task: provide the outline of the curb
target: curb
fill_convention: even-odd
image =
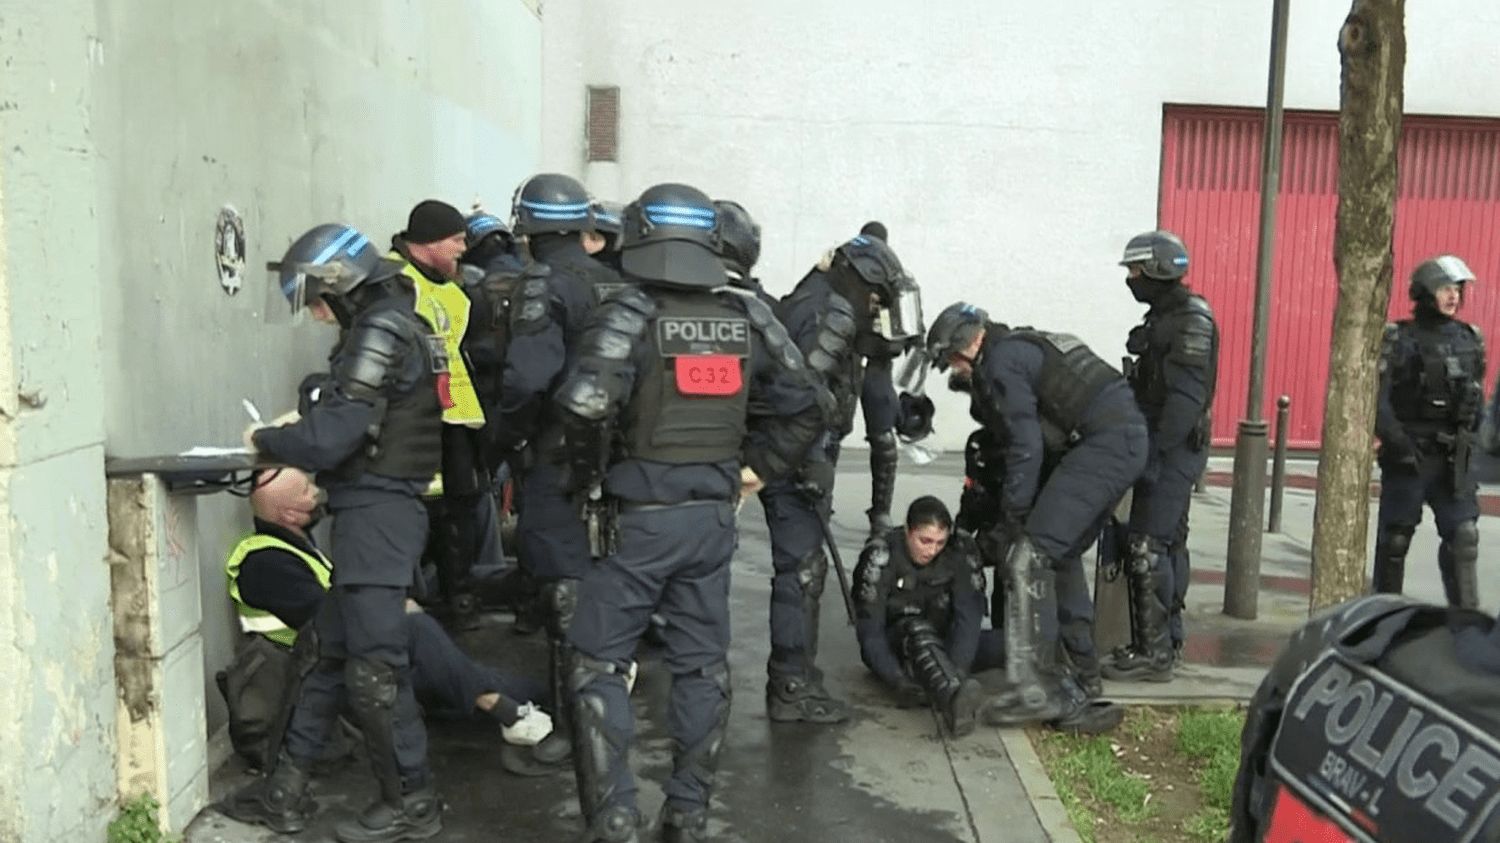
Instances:
[[[997,729],[1002,744],[1020,780],[1026,795],[1045,833],[1053,843],[1082,843],[1071,821],[1024,729]]]

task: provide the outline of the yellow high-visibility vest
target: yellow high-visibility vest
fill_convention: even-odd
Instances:
[[[413,283],[415,291],[414,310],[427,321],[435,333],[443,338],[448,360],[448,389],[452,405],[443,410],[443,423],[461,425],[477,429],[483,427],[485,418],[461,349],[461,343],[469,323],[471,303],[459,284],[450,282],[435,283],[397,252],[393,251],[386,257],[402,262],[402,271]]]
[[[242,631],[263,635],[274,642],[289,647],[293,645],[298,631],[287,626],[272,613],[246,604],[240,595],[238,577],[247,555],[260,550],[277,549],[293,554],[304,562],[326,592],[331,585],[332,562],[319,551],[307,552],[284,540],[262,533],[254,533],[243,537],[230,553],[226,563],[226,572],[229,582],[229,594],[237,610]]]

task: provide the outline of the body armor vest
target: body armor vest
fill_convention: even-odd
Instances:
[[[1035,389],[1039,419],[1048,451],[1062,450],[1075,441],[1086,411],[1093,400],[1106,386],[1121,376],[1072,335],[1022,329],[1006,330],[993,326],[987,336],[1024,341],[1041,349],[1044,359]],[[1000,431],[1005,429],[997,401],[985,379],[976,372],[973,381],[978,410],[987,418],[987,426]]]
[[[1184,331],[1184,322],[1206,318],[1212,323],[1212,314],[1204,298],[1194,294],[1185,294],[1176,305],[1157,312],[1148,312],[1143,323],[1130,331],[1126,349],[1138,358],[1130,368],[1130,382],[1139,406],[1149,422],[1155,423],[1166,403],[1170,388],[1166,374],[1166,363],[1180,332]],[[1207,348],[1208,388],[1205,412],[1212,406],[1216,388],[1218,336],[1215,326]]]
[[[1500,682],[1457,661],[1453,633],[1465,627],[1488,629],[1494,620],[1476,612],[1392,602],[1392,609],[1351,628],[1331,630],[1330,639],[1291,684],[1265,767],[1268,781],[1253,790],[1261,795],[1254,811],[1264,840],[1500,840]]]
[[[903,529],[897,528],[886,537],[890,548],[889,574],[891,587],[886,597],[886,625],[895,624],[903,617],[916,616],[924,617],[941,633],[946,633],[951,624],[953,615],[952,594],[955,578],[968,573],[954,570],[959,563],[967,564],[961,554],[950,552],[947,547],[927,566],[918,566],[908,557]]]
[[[649,291],[658,306],[657,316],[647,330],[651,333],[649,362],[636,373],[638,384],[622,416],[621,438],[627,458],[675,464],[715,463],[738,460],[746,431],[749,385],[745,382],[752,348],[752,327],[741,306],[726,295],[701,292],[654,290]]]
[[[1412,433],[1430,433],[1472,426],[1478,417],[1483,401],[1483,387],[1478,380],[1484,364],[1483,345],[1474,329],[1467,324],[1451,321],[1429,326],[1404,319],[1395,325],[1386,363],[1390,379],[1390,397],[1396,417]]]
[[[441,337],[427,334],[425,321],[413,312],[405,310],[400,298],[393,298],[371,309],[391,310],[395,318],[389,322],[400,326],[405,347],[403,357],[387,368],[379,399],[384,402],[384,414],[377,427],[369,432],[369,441],[363,450],[333,470],[332,477],[351,481],[364,472],[399,479],[430,481],[441,469],[443,409],[438,386],[441,377],[447,374],[447,362]],[[341,355],[362,353],[362,349],[350,348],[345,341],[334,352],[334,361]],[[341,367],[335,362],[331,371],[338,372]]]

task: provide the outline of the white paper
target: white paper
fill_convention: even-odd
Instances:
[[[223,446],[195,446],[182,452],[178,456],[187,458],[200,457],[243,456],[253,455],[253,451],[242,446],[227,447]]]

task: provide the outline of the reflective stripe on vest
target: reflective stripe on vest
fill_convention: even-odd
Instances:
[[[249,554],[262,550],[275,549],[290,553],[303,561],[325,591],[331,586],[332,564],[320,551],[307,552],[286,541],[267,534],[255,533],[242,538],[230,553],[226,563],[226,573],[229,583],[229,594],[237,610],[242,631],[260,634],[277,643],[289,647],[296,641],[297,631],[285,625],[273,613],[247,605],[240,595],[238,577],[244,561]]]
[[[393,251],[386,257],[402,262],[402,272],[412,281],[415,292],[414,311],[427,321],[435,333],[443,337],[448,358],[450,395],[453,405],[443,410],[443,422],[480,429],[484,423],[484,415],[460,346],[470,320],[471,303],[460,285],[456,283],[435,283],[398,253]]]

